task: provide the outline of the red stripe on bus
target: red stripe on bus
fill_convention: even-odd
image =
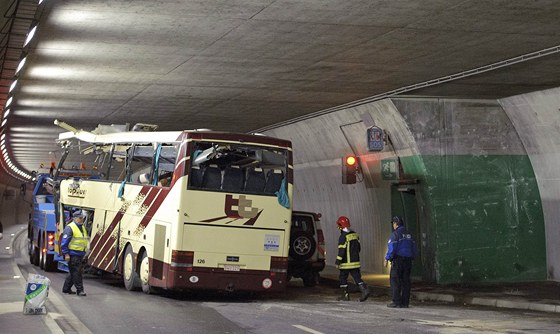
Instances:
[[[140,194],[145,195],[145,197],[142,205],[148,201],[151,202],[154,196],[158,193],[157,188],[153,187],[144,186],[139,193]],[[104,259],[105,260],[108,256],[107,252],[108,253],[112,251],[111,247],[113,247],[114,242],[110,243],[109,242],[104,244],[99,252]],[[119,211],[119,213],[121,217],[118,221],[113,220],[111,224],[111,226],[115,225],[116,226],[124,214]]]
[[[145,229],[149,224],[154,214],[159,208],[164,200],[167,196],[170,190],[165,188],[160,190],[157,195],[149,207],[147,211],[136,230],[136,231],[140,231]]]
[[[96,238],[92,241],[91,246],[91,251],[90,253],[95,256],[95,253],[98,252],[98,246],[103,248],[103,246],[111,235],[113,231],[124,215],[122,211],[119,210],[116,214],[111,223],[103,232],[98,238],[99,234],[96,234]]]
[[[98,255],[101,255],[102,259],[106,258],[105,253],[110,249],[107,249],[111,247],[110,243],[107,242],[115,228],[121,220],[124,214],[123,210],[119,210],[116,214],[108,228],[103,233],[99,242],[95,244],[96,248],[95,249],[92,247],[91,253],[94,257],[94,263],[99,263],[97,262],[103,261],[98,259]],[[148,194],[151,187],[143,186],[139,193],[139,194],[144,195]],[[101,249],[96,246],[100,245]],[[114,240],[112,243],[114,244]]]
[[[111,268],[114,264],[116,248],[115,245],[116,238],[112,243],[111,241],[111,246],[112,246],[104,257],[102,264],[101,262],[99,268],[105,271],[112,271]]]

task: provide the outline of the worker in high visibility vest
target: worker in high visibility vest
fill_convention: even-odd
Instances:
[[[79,296],[86,296],[83,286],[82,273],[83,260],[88,246],[88,234],[84,225],[85,215],[81,209],[72,213],[73,221],[66,226],[63,232],[61,244],[61,249],[69,268],[69,273],[65,280],[62,292],[66,294],[76,294]],[[71,290],[72,286],[76,286],[76,291]]]

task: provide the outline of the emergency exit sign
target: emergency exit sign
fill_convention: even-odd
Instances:
[[[383,180],[399,180],[399,162],[397,158],[387,158],[389,159],[385,159],[381,160],[381,175]]]

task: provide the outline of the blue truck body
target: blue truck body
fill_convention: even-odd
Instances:
[[[57,220],[55,211],[56,207],[52,178],[49,174],[39,174],[37,177],[37,182],[34,188],[32,196],[33,204],[33,210],[30,219],[28,228],[29,250],[30,262],[35,265],[46,271],[54,271],[58,269],[67,271],[67,266],[63,257],[58,254],[58,242],[56,235],[56,229]]]

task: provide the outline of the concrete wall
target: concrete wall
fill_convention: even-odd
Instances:
[[[392,103],[385,101],[359,108],[332,113],[268,131],[268,135],[292,140],[294,152],[294,209],[314,211],[322,213],[322,223],[327,245],[327,262],[333,265],[336,257],[339,232],[334,222],[341,215],[348,216],[354,229],[360,234],[362,249],[362,263],[365,270],[381,274],[385,270],[382,264],[390,229],[389,223],[391,214],[390,189],[387,185],[382,186],[377,179],[366,179],[354,185],[342,185],[341,180],[341,158],[347,154],[356,153],[361,157],[362,165],[366,170],[378,166],[381,158],[393,154],[368,154],[366,144],[366,128],[360,117],[362,113],[379,111],[393,124],[392,128],[403,127],[402,119]]]
[[[560,157],[560,88],[543,91],[511,97],[499,101],[502,106],[512,121],[527,151],[536,175],[542,201],[545,221],[546,237],[546,247],[548,274],[548,278],[560,282]]]
[[[20,188],[16,188],[0,184],[0,220],[4,227],[16,224],[27,224],[30,211],[31,213],[31,194],[33,190],[28,184],[24,195]]]
[[[363,269],[376,273],[387,272],[381,265],[390,229],[388,222],[395,207],[395,186],[380,177],[380,161],[386,158],[399,156],[407,179],[418,179],[420,183],[406,186],[415,190],[416,213],[413,224],[422,254],[416,275],[442,283],[537,280],[546,278],[543,213],[535,176],[521,140],[508,116],[496,101],[425,99],[400,99],[380,101],[302,121],[268,131],[269,135],[292,140],[294,148],[294,208],[322,212],[328,252],[327,263],[334,264],[338,231],[333,223],[340,214],[349,216],[353,226],[361,235]],[[360,156],[364,179],[355,185],[341,185],[341,157],[351,152]],[[381,152],[368,152],[366,148],[366,126],[362,120],[370,118],[389,134],[388,146]]]
[[[416,178],[421,181],[416,187],[416,195],[421,194],[420,212],[429,212],[418,217],[419,228],[422,238],[423,269],[427,271],[424,276],[433,278],[440,283],[493,282],[542,280],[546,279],[546,260],[544,244],[544,223],[540,198],[534,172],[518,135],[507,115],[496,101],[477,100],[427,99],[411,99],[393,99],[415,137],[419,152],[418,156],[400,156],[404,171],[408,178]],[[418,160],[422,160],[422,166],[418,167]]]

